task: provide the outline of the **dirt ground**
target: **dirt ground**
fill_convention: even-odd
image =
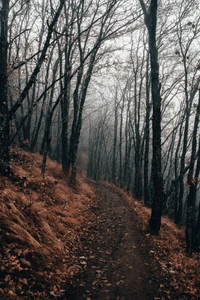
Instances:
[[[92,227],[84,231],[81,235],[83,246],[82,253],[80,253],[80,262],[83,266],[85,270],[81,275],[74,280],[73,287],[65,294],[65,299],[72,300],[87,299],[112,300],[142,300],[161,299],[158,294],[159,281],[158,277],[159,271],[156,265],[152,261],[150,248],[144,243],[144,236],[138,231],[137,220],[132,209],[128,205],[122,196],[113,191],[112,188],[100,183],[88,182],[95,190],[96,198],[91,209],[94,221]]]

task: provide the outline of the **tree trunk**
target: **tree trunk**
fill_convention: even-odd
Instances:
[[[197,220],[195,232],[195,236],[194,247],[196,251],[199,251],[200,249],[200,202],[199,204],[198,218]]]
[[[8,94],[7,90],[8,86],[7,71],[7,32],[8,20],[9,4],[9,0],[2,0],[2,8],[0,12],[0,174],[5,175],[10,172],[9,161],[9,121],[7,120],[8,108]]]
[[[42,168],[41,173],[43,177],[44,177],[46,166],[47,157],[48,155],[51,144],[51,134],[52,120],[54,112],[59,103],[61,99],[61,95],[59,95],[55,103],[50,107],[49,108],[47,113],[47,117],[45,126],[44,139],[43,137],[44,143],[43,155]]]
[[[116,181],[116,157],[117,141],[118,124],[118,112],[117,95],[117,90],[116,93],[115,98],[115,102],[114,113],[115,111],[114,118],[114,129],[113,146],[113,151],[112,168],[112,181],[115,185]]]
[[[62,142],[62,170],[64,174],[68,176],[70,169],[69,138],[69,117],[70,95],[70,89],[71,83],[70,79],[71,75],[71,63],[72,57],[71,52],[72,36],[72,32],[73,26],[71,26],[70,32],[66,31],[65,38],[65,63],[64,67],[65,71],[64,82],[64,92],[63,97],[61,102],[62,122],[62,132],[61,136]],[[65,5],[66,27],[69,27],[69,23],[74,21],[68,19],[68,14],[66,4]]]
[[[192,147],[188,177],[188,184],[190,188],[189,193],[187,199],[186,225],[186,239],[187,253],[190,255],[195,248],[196,228],[196,198],[198,179],[199,174],[200,170],[200,162],[198,158],[198,163],[197,163],[195,175],[194,175],[195,160],[197,144],[197,136],[199,120],[200,110],[200,90],[199,92],[199,100],[198,104],[195,118],[194,125],[192,140]],[[200,148],[199,151],[200,153]]]
[[[158,55],[158,51],[156,41],[157,14],[157,0],[151,0],[149,10],[149,12],[147,12],[144,2],[140,0],[141,5],[144,13],[145,21],[148,30],[149,36],[150,66],[151,64],[151,88],[153,107],[153,151],[152,168],[153,180],[154,192],[153,196],[151,218],[149,224],[152,234],[158,234],[160,230],[161,222],[162,207],[163,197],[163,182],[161,166],[161,98],[160,93],[159,72]]]
[[[151,202],[150,196],[149,185],[149,154],[150,134],[150,115],[151,109],[149,95],[150,97],[150,93],[149,74],[149,54],[147,58],[146,73],[146,112],[145,136],[145,140],[144,159],[144,201],[145,205],[149,206]]]

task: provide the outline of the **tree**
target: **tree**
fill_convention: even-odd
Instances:
[[[8,108],[8,86],[7,63],[7,40],[8,24],[9,2],[8,0],[1,0],[0,3],[0,58],[1,56],[0,63],[0,173],[4,175],[9,172],[9,120],[7,120]]]
[[[156,39],[157,17],[157,0],[151,0],[149,6],[148,11],[143,0],[139,0],[144,14],[144,18],[146,26],[148,31],[149,37],[150,67],[151,65],[151,88],[153,108],[153,156],[152,163],[153,185],[153,190],[152,209],[151,218],[149,223],[150,229],[154,234],[158,234],[160,229],[161,224],[161,220],[163,196],[163,182],[161,164],[161,97],[160,92],[161,86],[159,80],[159,72],[158,55],[158,51]]]
[[[186,239],[187,253],[190,254],[195,250],[199,250],[199,247],[196,235],[197,224],[196,209],[196,197],[197,191],[198,181],[200,170],[200,163],[199,158],[195,168],[195,164],[197,147],[197,135],[199,122],[200,112],[200,89],[199,91],[199,99],[196,111],[192,140],[192,145],[190,162],[188,175],[187,178],[189,189],[189,193],[187,197],[187,202],[186,225]],[[200,148],[199,147],[198,152],[200,152]],[[198,156],[199,157],[199,153]]]
[[[79,65],[77,75],[75,86],[73,93],[73,119],[70,136],[69,159],[71,166],[71,180],[74,181],[76,174],[76,159],[82,123],[83,110],[89,85],[93,74],[94,68],[98,61],[109,51],[107,47],[103,47],[106,41],[111,39],[121,32],[121,35],[124,31],[126,25],[127,26],[134,20],[126,19],[121,15],[122,19],[118,18],[117,10],[119,9],[119,4],[123,2],[114,0],[112,1],[102,2],[99,0],[98,3],[93,3],[94,7],[90,4],[81,2],[78,6],[76,11],[77,15],[77,37],[76,37],[78,48]],[[88,13],[90,10],[90,6],[92,9],[92,13],[89,19],[89,24],[85,29],[85,22],[87,25],[88,17]],[[85,12],[86,9],[87,15]]]
[[[149,158],[150,138],[150,115],[151,111],[150,94],[150,85],[149,66],[149,51],[147,54],[146,73],[146,79],[145,77],[146,83],[145,81],[146,89],[146,110],[145,125],[145,129],[144,133],[145,137],[144,160],[144,175],[143,173],[144,181],[144,201],[145,205],[149,205],[151,202],[150,192],[149,185]]]
[[[2,77],[2,83],[1,87],[2,91],[1,106],[1,110],[0,133],[0,149],[1,153],[0,173],[5,174],[9,169],[9,123],[13,118],[13,117],[16,112],[21,106],[31,88],[35,82],[43,64],[45,60],[47,51],[50,45],[51,39],[55,24],[56,24],[60,15],[65,1],[64,0],[60,0],[60,3],[51,22],[48,27],[48,30],[45,42],[37,62],[29,79],[26,85],[18,98],[10,110],[8,110],[7,101],[7,29],[8,25],[9,1],[3,1],[2,11],[1,46],[1,53],[3,58],[1,79]]]
[[[176,223],[179,224],[182,222],[183,216],[183,206],[184,188],[185,190],[184,183],[184,178],[183,173],[185,166],[186,157],[189,146],[188,139],[189,141],[189,133],[191,113],[193,101],[196,93],[199,82],[196,82],[196,71],[192,74],[190,66],[190,55],[193,56],[193,61],[195,58],[195,54],[192,53],[192,45],[195,41],[199,35],[199,31],[197,26],[198,26],[200,19],[198,18],[195,25],[188,22],[185,29],[184,19],[183,21],[181,16],[177,26],[177,33],[180,51],[176,49],[177,55],[181,57],[183,66],[184,74],[184,94],[185,102],[184,121],[183,140],[181,157],[180,168],[180,179],[178,183],[178,195],[177,202],[178,210],[176,214]],[[191,3],[187,3],[186,7],[183,6],[182,10],[180,10],[180,15],[190,14],[193,10]],[[185,38],[185,33],[187,35]]]

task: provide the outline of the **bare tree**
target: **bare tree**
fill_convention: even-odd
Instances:
[[[1,56],[0,63],[0,173],[5,174],[9,172],[9,120],[7,119],[8,111],[8,95],[7,60],[7,40],[8,24],[9,2],[8,0],[2,0],[0,3],[0,58]]]
[[[38,74],[40,71],[41,67],[44,62],[46,57],[46,53],[48,49],[50,44],[53,31],[56,24],[60,15],[64,4],[64,0],[60,0],[59,5],[51,22],[48,27],[48,30],[45,42],[39,57],[31,75],[26,85],[18,98],[12,107],[8,112],[6,107],[6,113],[3,112],[5,116],[1,119],[0,130],[0,134],[1,138],[0,139],[2,144],[0,148],[2,161],[1,166],[2,164],[1,171],[3,174],[9,166],[9,147],[8,142],[9,138],[9,123],[13,118],[13,117],[16,112],[21,106],[26,97],[27,97],[28,93],[35,82]],[[4,12],[3,17],[4,18],[2,23],[3,27],[2,35],[3,35],[1,51],[3,51],[3,57],[5,57],[3,79],[4,77],[4,83],[1,88],[4,89],[4,100],[6,100],[2,102],[2,110],[5,105],[7,108],[7,92],[5,93],[7,90],[7,48],[7,30],[8,18],[9,6],[8,8],[9,1],[3,1],[3,5],[2,7]]]
[[[189,192],[187,199],[187,205],[186,226],[186,237],[187,249],[187,253],[191,255],[192,251],[197,250],[198,246],[196,242],[196,226],[197,222],[196,213],[196,197],[198,181],[200,171],[200,167],[199,160],[195,167],[196,154],[197,148],[197,144],[198,140],[197,135],[199,122],[200,112],[200,89],[199,91],[199,99],[197,107],[196,112],[194,123],[193,133],[192,140],[192,145],[190,162],[188,174],[187,179],[188,180]],[[200,148],[197,150],[200,151]]]
[[[163,182],[161,164],[161,97],[160,92],[161,86],[159,80],[158,49],[156,39],[157,15],[157,0],[151,0],[148,10],[143,0],[140,0],[140,3],[143,10],[146,27],[147,27],[149,36],[149,50],[150,54],[151,76],[151,88],[153,107],[153,153],[152,168],[154,191],[152,205],[152,209],[151,218],[149,224],[152,233],[157,234],[159,233],[161,222],[163,195]]]

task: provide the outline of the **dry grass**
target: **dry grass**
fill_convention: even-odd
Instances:
[[[173,224],[172,221],[165,217],[162,217],[162,224],[159,236],[147,236],[148,240],[150,240],[153,251],[153,255],[156,260],[160,264],[163,276],[163,283],[160,287],[161,291],[165,293],[167,299],[191,299],[197,300],[200,296],[200,275],[199,271],[200,261],[200,254],[195,254],[191,257],[187,257],[186,250],[184,228],[180,228]]]
[[[0,216],[1,228],[0,232],[1,242],[0,241],[2,265],[1,263],[0,294],[0,299],[29,299],[33,297],[35,299],[49,299],[53,296],[58,296],[63,294],[62,285],[68,281],[78,272],[80,272],[80,267],[77,262],[78,258],[75,254],[81,246],[79,239],[79,233],[81,229],[87,226],[87,222],[91,200],[93,193],[89,187],[82,183],[80,177],[78,180],[78,188],[72,189],[67,183],[66,179],[62,173],[60,165],[48,159],[47,170],[44,180],[40,174],[41,161],[42,159],[40,155],[27,153],[16,149],[11,152],[11,161],[12,175],[8,178],[1,178],[0,193]]]

